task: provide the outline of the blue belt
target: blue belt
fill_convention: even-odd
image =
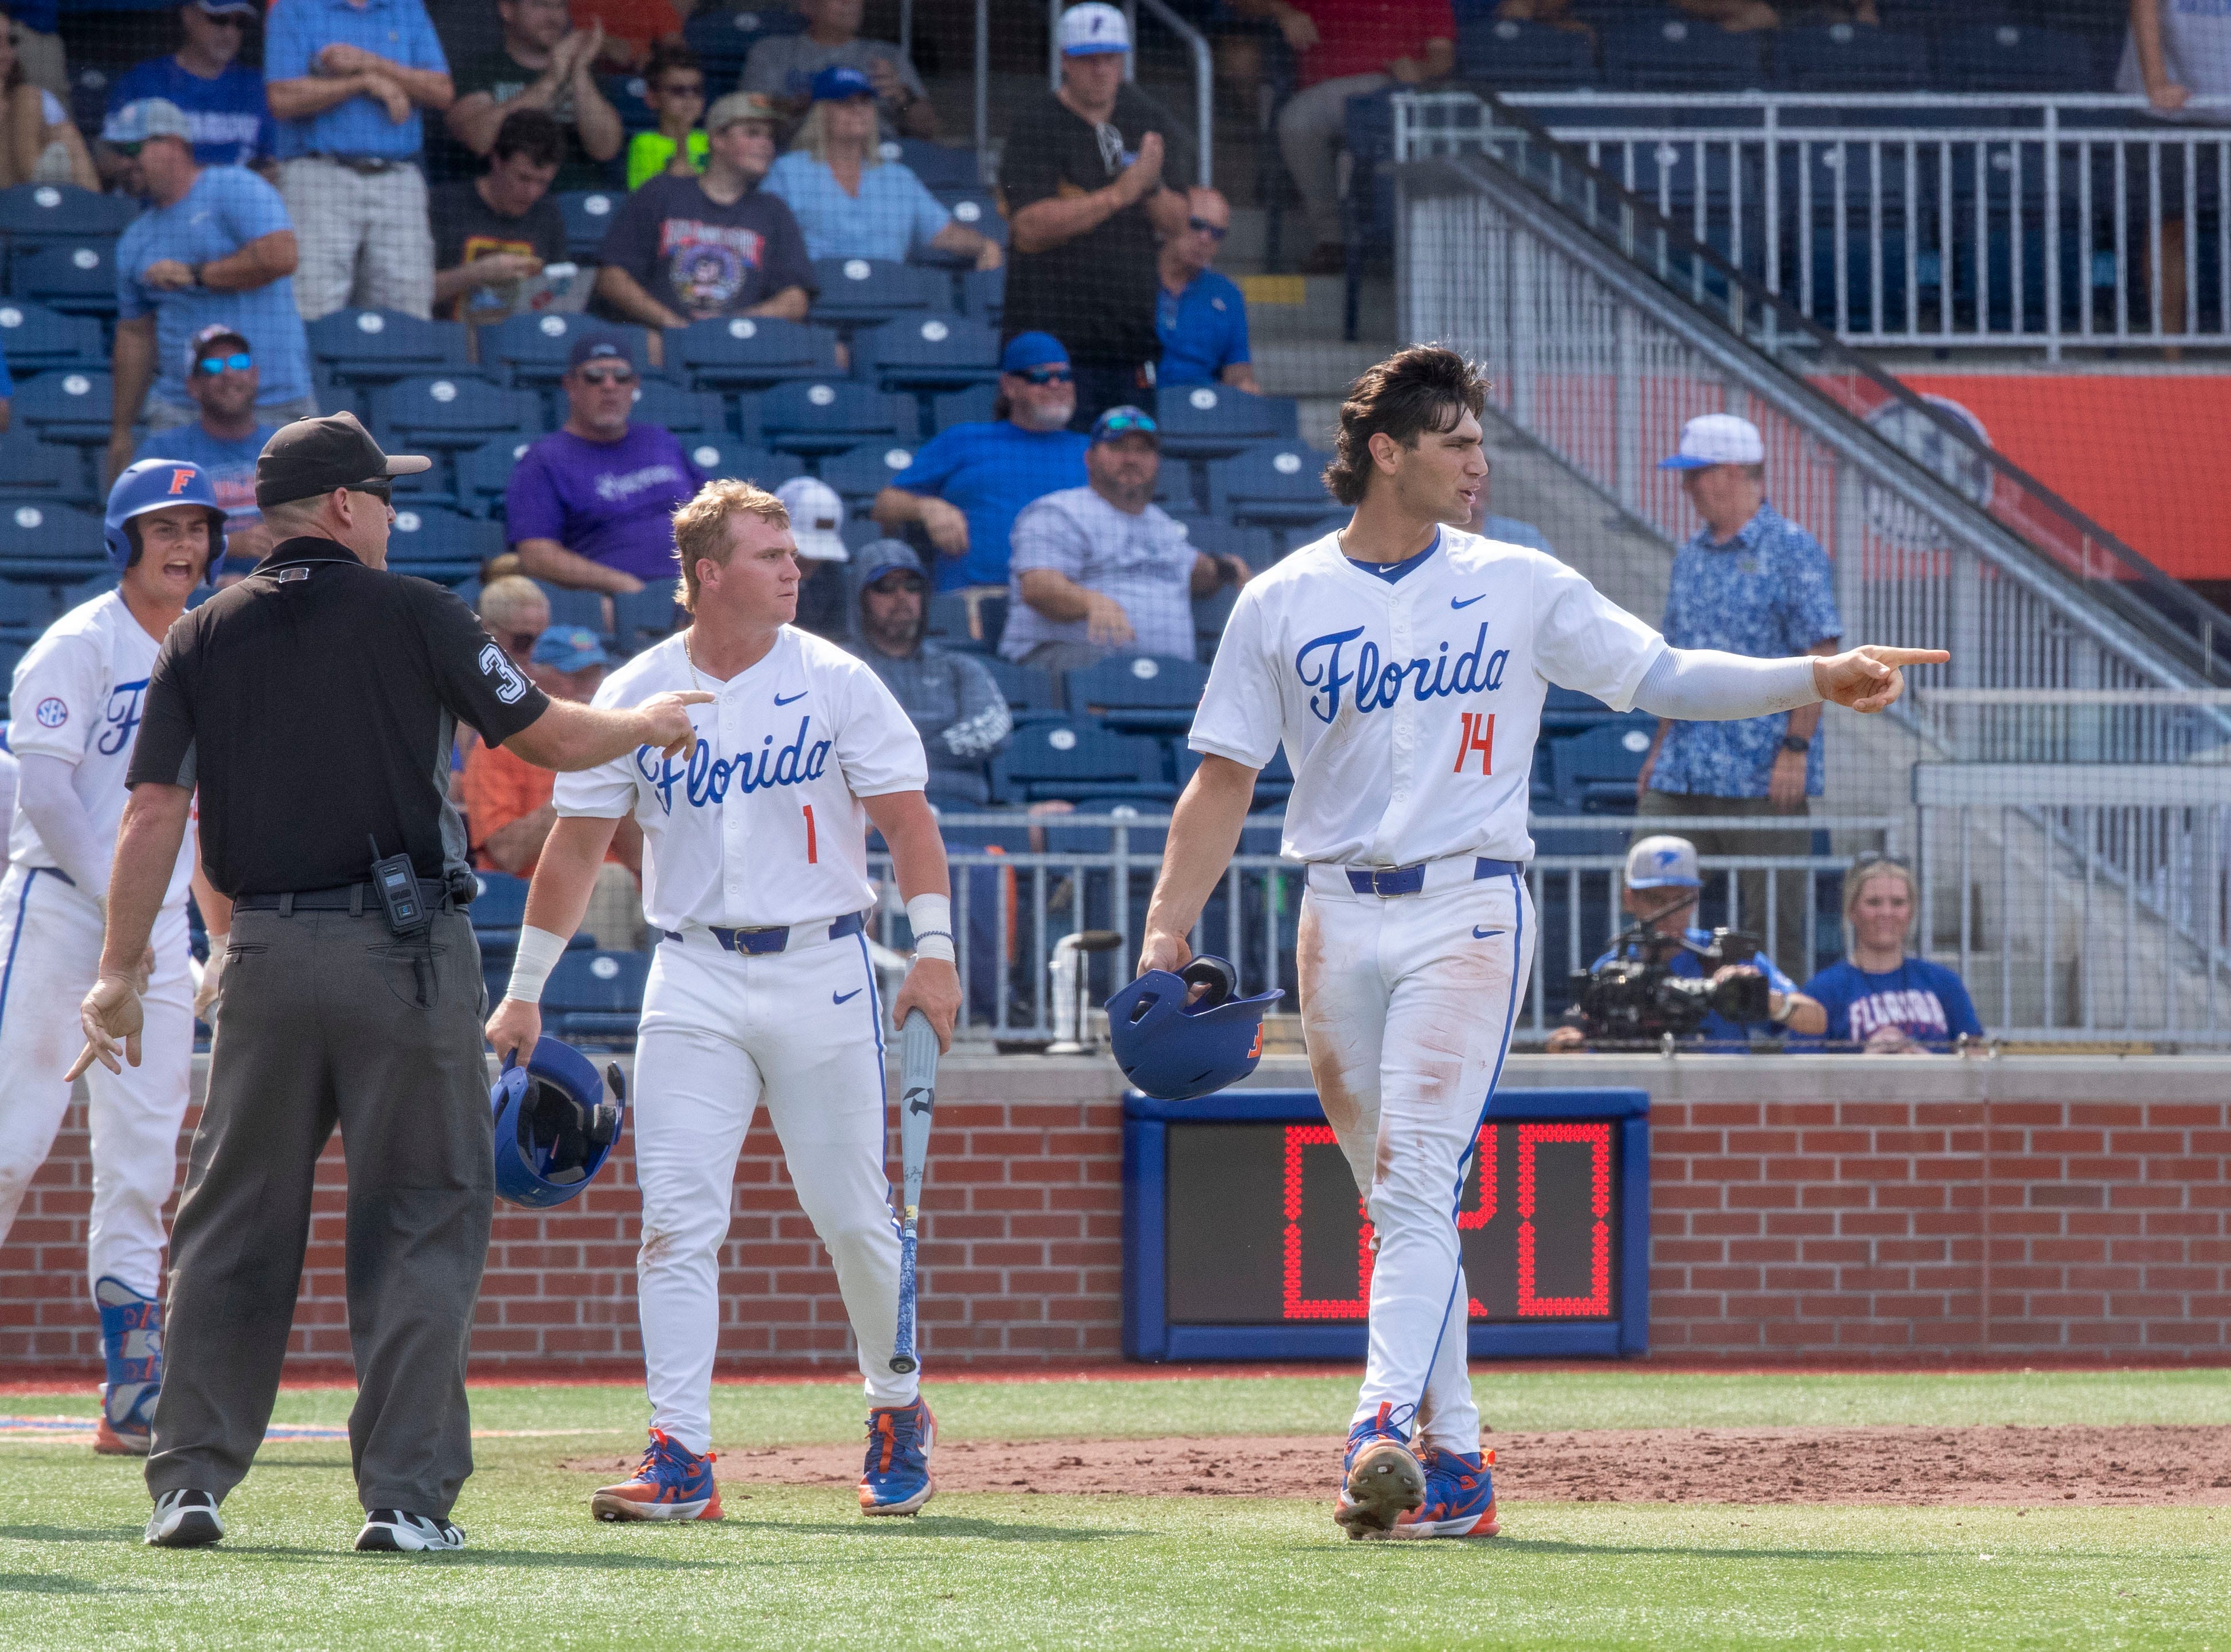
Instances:
[[[776,954],[785,952],[794,928],[811,926],[776,926],[749,929],[733,929],[708,926],[708,932],[727,951],[752,955]],[[833,940],[861,933],[864,927],[863,915],[855,913],[839,918],[828,926],[825,938]],[[682,932],[661,930],[660,934],[666,939],[679,942],[685,939]]]
[[[1421,862],[1394,869],[1344,868],[1352,890],[1357,894],[1394,896],[1419,894],[1424,887],[1426,863]],[[1474,881],[1524,872],[1523,862],[1483,857],[1475,861]]]

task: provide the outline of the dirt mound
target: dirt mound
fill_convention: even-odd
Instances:
[[[2231,1427],[1752,1428],[1494,1434],[1498,1500],[1934,1505],[1984,1503],[2231,1504]],[[1330,1436],[1004,1442],[941,1442],[934,1457],[939,1487],[945,1491],[1330,1498],[1335,1489],[1342,1440]],[[808,1446],[724,1450],[715,1472],[727,1486],[848,1484],[857,1479],[861,1451],[853,1446]],[[633,1458],[570,1462],[568,1468],[601,1473],[633,1468]]]

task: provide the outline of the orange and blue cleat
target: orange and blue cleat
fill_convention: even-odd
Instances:
[[[162,1379],[162,1302],[143,1295],[113,1275],[103,1275],[95,1284],[94,1295],[101,1326],[106,1374],[102,1392],[102,1414],[95,1428],[94,1451],[103,1455],[147,1455],[151,1449],[152,1417]]]
[[[695,1454],[659,1429],[650,1430],[650,1442],[632,1480],[598,1489],[592,1496],[592,1513],[600,1520],[719,1520],[724,1517],[713,1468],[716,1453]]]
[[[863,1513],[870,1516],[914,1514],[931,1498],[936,1489],[928,1464],[934,1436],[934,1420],[926,1403],[919,1398],[909,1406],[875,1408],[868,1420],[868,1447],[858,1494]]]
[[[1424,1453],[1425,1487],[1422,1505],[1399,1516],[1391,1535],[1398,1539],[1492,1538],[1499,1530],[1492,1479],[1493,1452],[1465,1454],[1430,1448]]]
[[[1424,1470],[1401,1429],[1393,1420],[1394,1405],[1382,1403],[1376,1414],[1353,1425],[1344,1457],[1342,1487],[1335,1506],[1335,1518],[1352,1539],[1375,1539],[1391,1536],[1400,1516],[1423,1504],[1426,1492]]]

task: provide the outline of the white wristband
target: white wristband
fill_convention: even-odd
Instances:
[[[509,981],[505,992],[506,999],[537,1004],[548,976],[568,946],[566,939],[546,930],[527,926],[521,932]]]
[[[938,959],[948,963],[955,962],[957,956],[951,927],[950,900],[947,895],[926,894],[913,897],[906,905],[916,957]]]

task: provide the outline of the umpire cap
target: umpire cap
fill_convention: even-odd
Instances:
[[[386,455],[353,414],[344,413],[294,421],[281,428],[270,440],[257,460],[255,493],[259,509],[313,497],[369,481],[425,472],[433,461],[424,455]]]

